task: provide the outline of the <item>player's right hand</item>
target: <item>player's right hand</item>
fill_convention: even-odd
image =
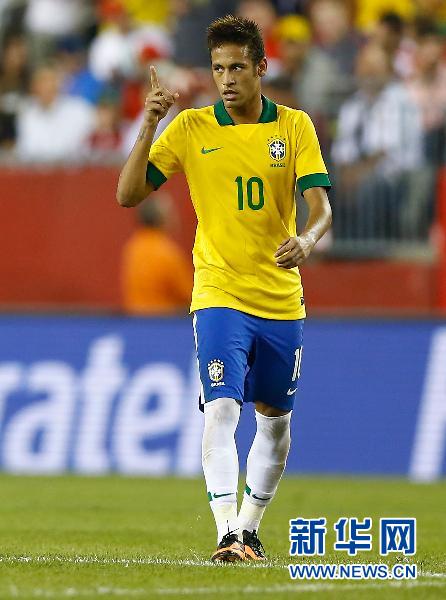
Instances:
[[[170,92],[168,89],[160,85],[155,67],[150,66],[151,89],[146,98],[145,102],[144,117],[147,124],[156,124],[164,117],[165,117],[169,109],[175,102],[179,98],[179,94]]]

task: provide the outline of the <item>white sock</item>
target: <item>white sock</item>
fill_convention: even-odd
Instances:
[[[237,451],[234,436],[240,415],[240,405],[232,398],[219,398],[204,405],[205,421],[202,444],[202,464],[208,492],[208,497],[214,516],[217,528],[217,544],[221,541],[222,537],[229,532],[237,532],[237,493],[239,468]]]
[[[266,504],[260,506],[251,502],[249,497],[245,493],[238,517],[238,534],[241,540],[244,529],[251,532],[254,531],[258,532],[261,520],[266,508]]]
[[[257,431],[247,459],[247,465],[246,486],[242,504],[238,518],[239,536],[241,537],[243,530],[258,531],[265,509],[273,497],[276,491],[285,467],[290,445],[290,426],[291,412],[279,417],[267,417],[256,411]]]

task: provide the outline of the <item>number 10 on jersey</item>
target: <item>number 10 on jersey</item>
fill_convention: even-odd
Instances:
[[[244,210],[245,206],[245,189],[246,187],[247,206],[253,210],[260,210],[264,205],[264,199],[263,182],[261,178],[257,177],[250,177],[245,184],[242,176],[238,176],[235,180],[237,184],[238,202],[238,210]]]

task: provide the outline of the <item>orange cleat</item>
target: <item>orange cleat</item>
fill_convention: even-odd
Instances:
[[[233,533],[228,533],[223,537],[216,550],[211,557],[211,560],[215,562],[237,562],[246,560],[245,549],[244,545],[238,539],[237,535]]]

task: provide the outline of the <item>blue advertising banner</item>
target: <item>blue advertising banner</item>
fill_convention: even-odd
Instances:
[[[68,471],[97,474],[113,471],[130,474],[159,475],[168,474],[193,475],[201,473],[201,435],[204,417],[198,410],[199,388],[191,322],[189,318],[159,319],[79,317],[35,317],[1,316],[0,321],[0,469],[17,473],[56,473]],[[446,474],[446,324],[440,322],[333,320],[308,320],[305,326],[301,380],[292,421],[292,446],[286,472],[408,475],[416,479],[432,480]],[[241,460],[245,459],[254,434],[253,406],[245,406],[237,434]]]

